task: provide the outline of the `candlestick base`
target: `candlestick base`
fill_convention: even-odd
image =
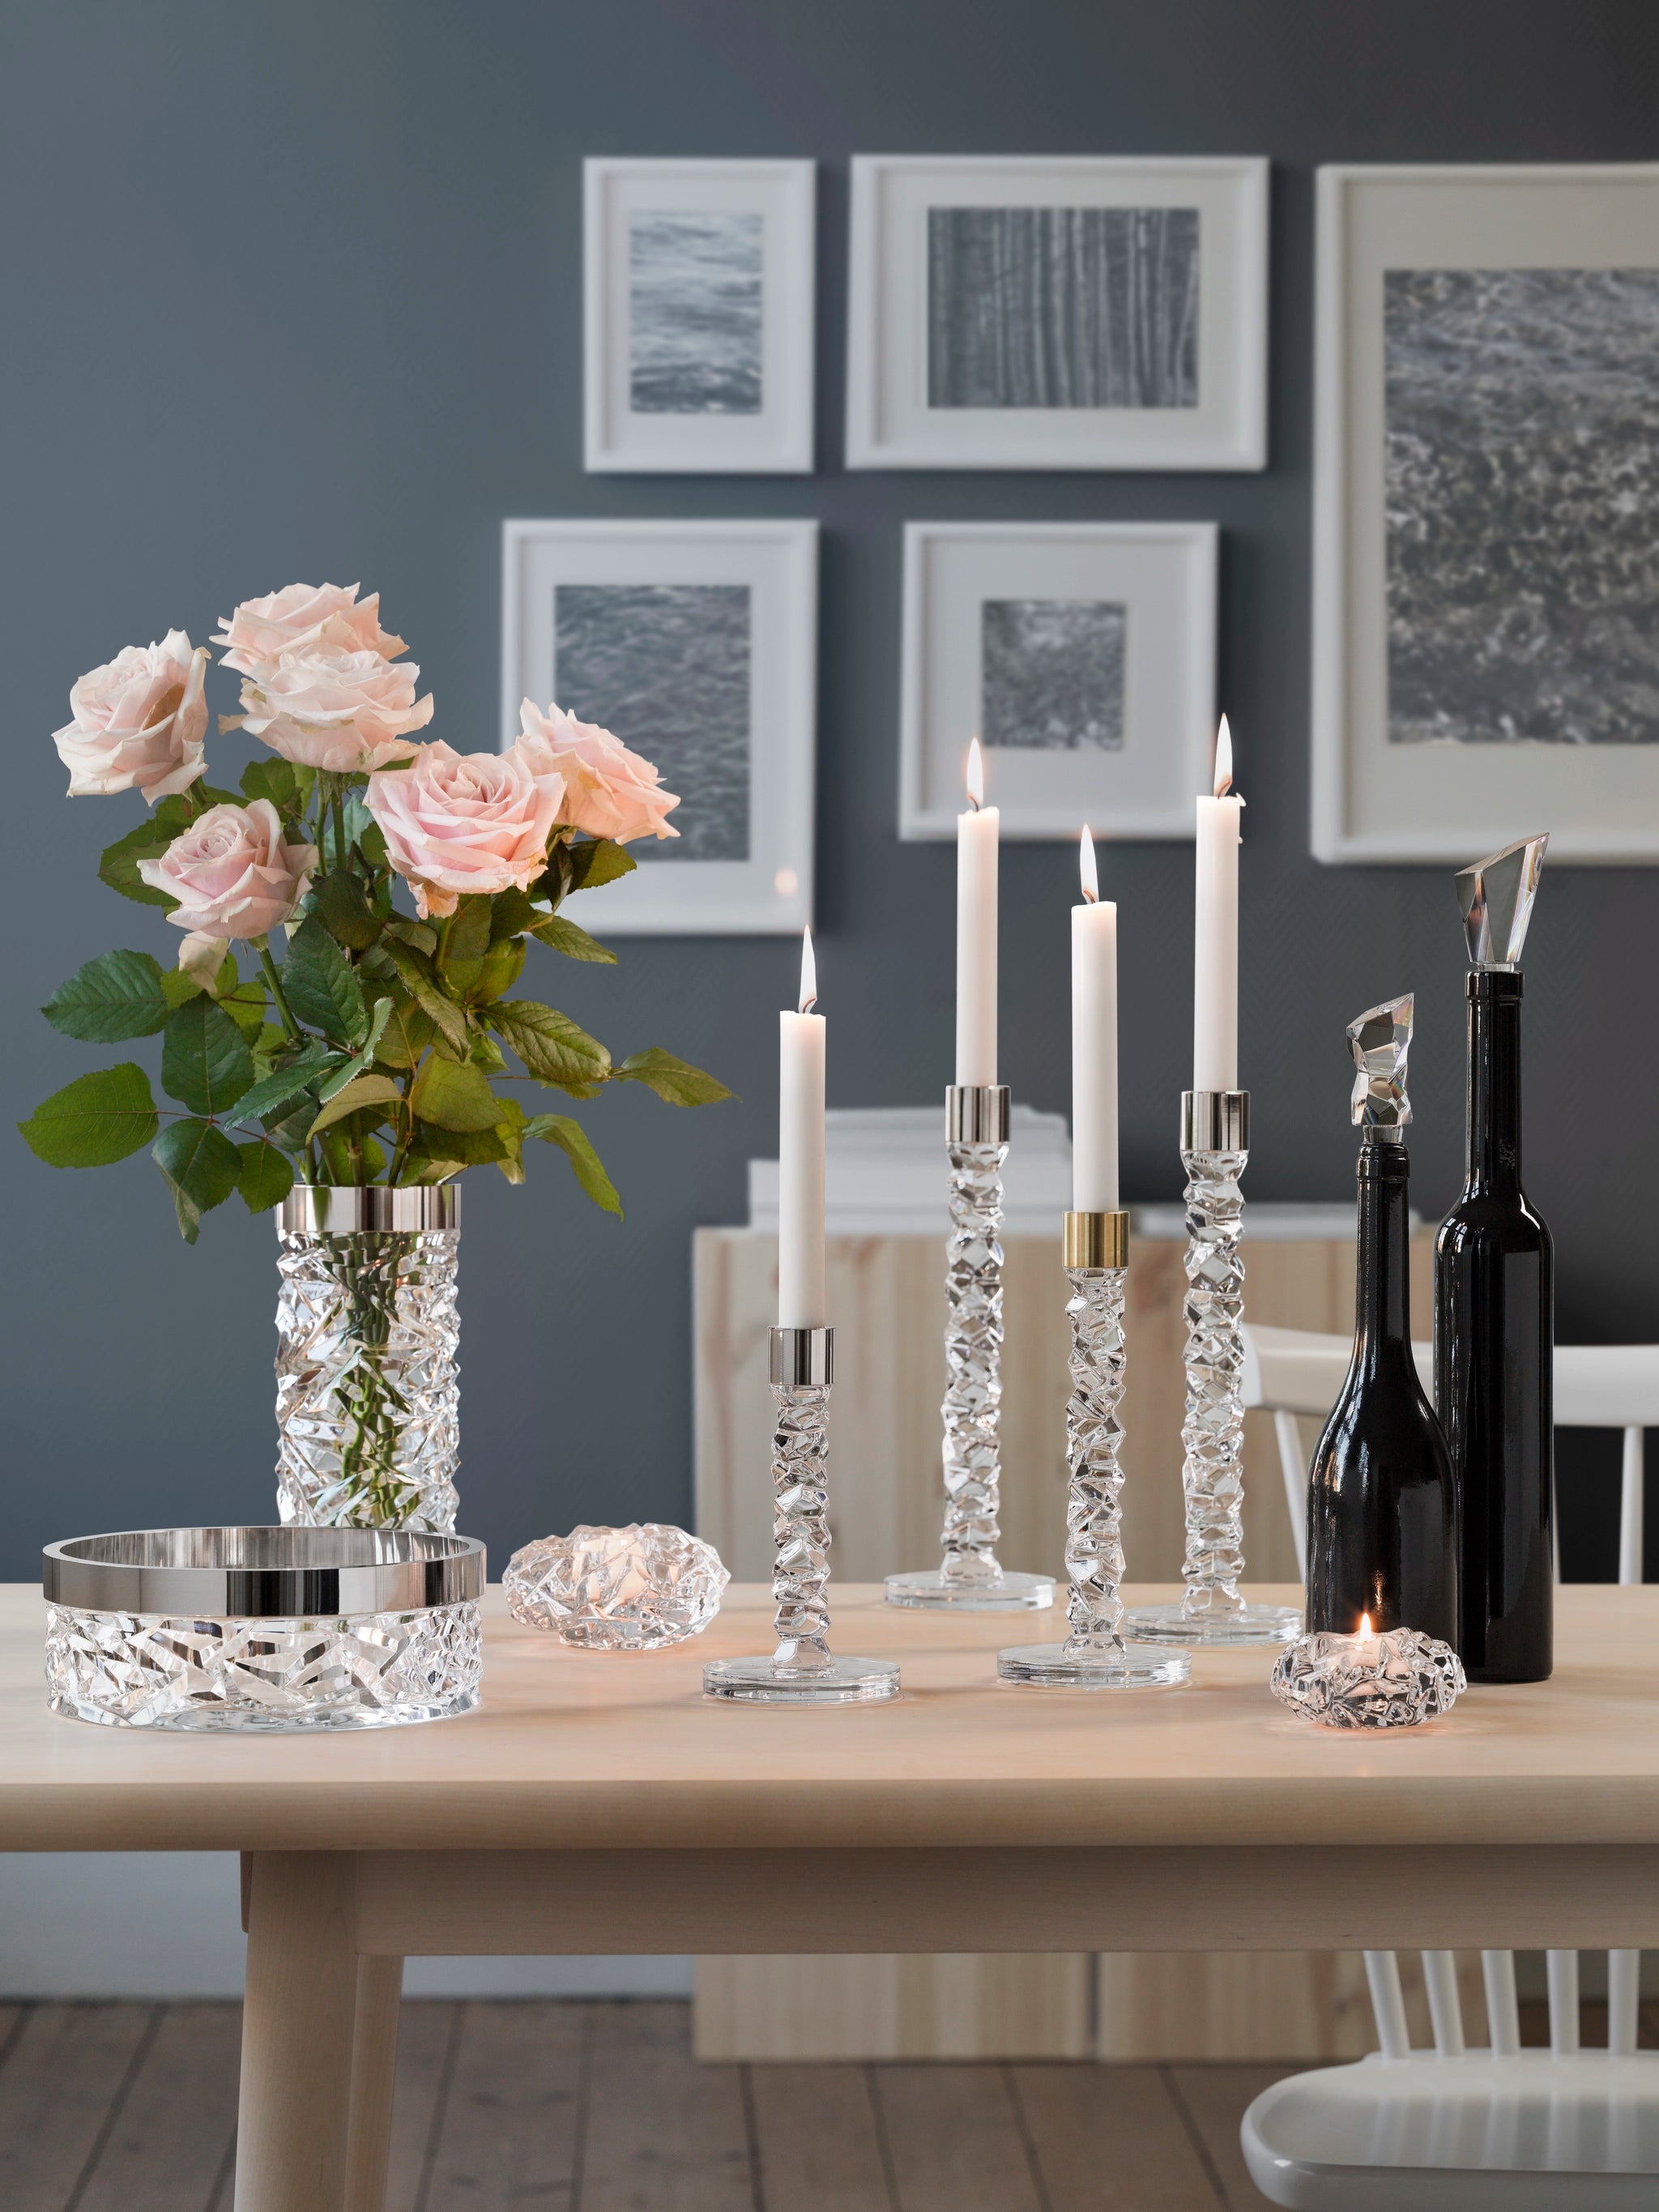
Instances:
[[[1189,1680],[1190,1660],[1187,1651],[1146,1645],[1120,1644],[1117,1650],[1087,1650],[1073,1654],[1066,1642],[1007,1648],[998,1654],[997,1670],[1000,1680],[1022,1686],[1094,1691],[1178,1686]]]
[[[900,1686],[899,1669],[896,1662],[856,1656],[831,1657],[824,1667],[811,1671],[779,1659],[759,1656],[714,1661],[703,1668],[703,1686],[706,1695],[725,1700],[775,1705],[834,1705],[881,1701],[896,1698]]]
[[[1138,1644],[1164,1643],[1214,1648],[1234,1646],[1283,1646],[1302,1634],[1303,1615],[1299,1608],[1247,1603],[1208,1613],[1178,1603],[1134,1607],[1125,1615],[1124,1635]]]
[[[898,1606],[916,1608],[942,1608],[962,1612],[986,1612],[1048,1609],[1053,1606],[1056,1584],[1052,1577],[999,1571],[996,1578],[974,1582],[950,1578],[940,1570],[897,1573],[885,1577],[886,1602]]]

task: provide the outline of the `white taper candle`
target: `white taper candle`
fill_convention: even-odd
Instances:
[[[957,934],[956,1084],[965,1086],[994,1086],[997,1084],[998,891],[1000,813],[995,807],[982,807],[983,775],[980,743],[975,738],[969,748],[967,778],[971,805],[957,820]]]
[[[1217,738],[1213,796],[1200,795],[1196,799],[1195,935],[1193,1089],[1196,1091],[1225,1092],[1237,1090],[1237,922],[1238,864],[1242,799],[1229,794],[1232,774],[1231,734],[1224,715]]]
[[[799,1011],[780,1012],[780,1133],[778,1326],[805,1328],[827,1326],[824,1263],[826,1022],[811,1010],[816,1000],[815,964],[810,930],[804,932]]]
[[[1099,902],[1093,841],[1086,826],[1082,834],[1079,860],[1084,901],[1072,909],[1073,1206],[1076,1212],[1115,1212],[1119,1206],[1119,1170],[1116,909],[1114,902]]]

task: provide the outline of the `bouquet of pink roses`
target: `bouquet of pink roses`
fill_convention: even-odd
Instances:
[[[101,855],[100,878],[125,897],[160,907],[185,936],[173,969],[145,951],[117,950],[91,960],[58,988],[43,1011],[59,1031],[94,1044],[161,1034],[161,1087],[174,1108],[157,1108],[146,1072],[131,1060],[82,1077],[45,1101],[20,1128],[35,1154],[55,1167],[103,1165],[150,1145],[189,1242],[204,1213],[238,1191],[253,1212],[277,1205],[294,1184],[437,1183],[489,1161],[517,1183],[530,1139],[560,1147],[590,1198],[619,1213],[619,1200],[580,1124],[568,1115],[526,1111],[510,1085],[535,1085],[588,1100],[611,1082],[642,1083],[675,1106],[729,1097],[717,1080],[655,1047],[615,1063],[604,1046],[551,1006],[511,994],[532,939],[573,960],[612,963],[615,956],[559,911],[566,896],[630,872],[629,841],[675,836],[656,769],[604,729],[524,702],[521,734],[507,751],[463,754],[416,737],[434,712],[402,641],[380,629],[378,599],[341,586],[295,585],[239,606],[214,641],[241,681],[240,725],[270,750],[241,775],[240,797],[204,781],[206,650],[174,630],[158,646],[129,647],[74,685],[71,722],[54,734],[75,796],[138,791],[152,812]],[[396,904],[400,883],[412,896],[412,915]]]

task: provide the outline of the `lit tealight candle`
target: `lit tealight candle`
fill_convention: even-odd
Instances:
[[[1193,1087],[1195,1091],[1225,1092],[1237,1090],[1237,896],[1242,799],[1231,793],[1232,755],[1229,726],[1224,714],[1216,743],[1212,796],[1200,795],[1196,800],[1196,872]]]
[[[997,1084],[998,895],[1000,810],[983,805],[983,762],[977,738],[969,745],[966,776],[969,808],[957,817],[957,939],[956,1084],[960,1086],[994,1086]]]
[[[1083,902],[1072,908],[1073,1209],[1080,1212],[1115,1212],[1119,1208],[1116,904],[1099,902],[1095,854],[1091,831],[1084,828],[1079,856]]]
[[[812,942],[809,928],[803,935],[799,1010],[780,1012],[779,1327],[815,1329],[827,1325],[824,1267],[825,1142],[824,1135],[826,1022],[813,1011],[817,993]]]

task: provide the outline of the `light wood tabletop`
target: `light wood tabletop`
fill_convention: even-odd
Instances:
[[[891,1611],[872,1586],[834,1593],[836,1649],[898,1659],[904,1691],[892,1705],[814,1711],[729,1706],[702,1699],[700,1669],[709,1657],[770,1648],[769,1595],[738,1585],[705,1636],[659,1655],[582,1655],[510,1623],[497,1590],[488,1595],[483,1705],[447,1724],[313,1737],[144,1735],[57,1719],[44,1702],[41,1600],[32,1588],[0,1590],[0,1850],[240,1849],[248,1933],[235,2212],[380,2212],[388,2154],[401,1962],[406,1954],[654,1953],[791,1956],[809,1980],[811,1954],[1659,1946],[1659,1589],[1576,1588],[1559,1593],[1557,1672],[1547,1685],[1471,1691],[1443,1722],[1384,1736],[1322,1730],[1285,1713],[1268,1695],[1267,1653],[1196,1653],[1190,1686],[1131,1695],[1016,1690],[995,1683],[994,1650],[1033,1622]]]
[[[1577,1586],[1559,1591],[1557,1671],[1545,1685],[1471,1689],[1443,1722],[1379,1735],[1323,1729],[1291,1717],[1269,1697],[1266,1653],[1197,1652],[1189,1687],[1129,1695],[1018,1690],[995,1683],[993,1656],[1001,1643],[1065,1632],[1060,1613],[1020,1623],[890,1609],[867,1585],[832,1590],[835,1649],[898,1659],[904,1692],[891,1705],[811,1711],[720,1705],[700,1696],[701,1668],[713,1656],[770,1649],[770,1596],[744,1584],[704,1635],[660,1654],[581,1654],[510,1621],[498,1589],[487,1595],[483,1701],[477,1712],[450,1723],[398,1729],[304,1736],[179,1735],[100,1729],[52,1716],[42,1689],[43,1601],[30,1586],[0,1589],[0,1849],[423,1850],[1316,1844],[1659,1844],[1659,1588]]]

